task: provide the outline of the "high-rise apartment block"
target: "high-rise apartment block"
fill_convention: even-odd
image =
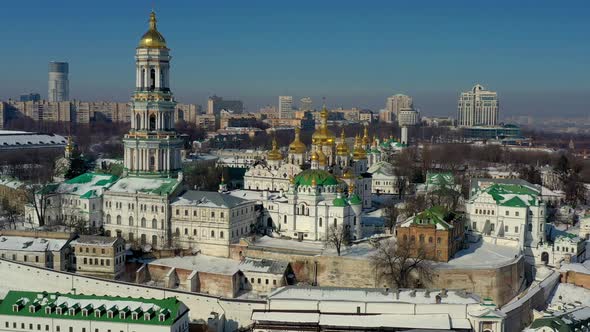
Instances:
[[[461,93],[458,103],[458,126],[494,126],[498,124],[499,103],[498,102],[497,92],[488,91],[481,85],[477,83],[470,91]]]
[[[403,127],[406,126],[412,126],[416,125],[420,123],[420,113],[416,110],[409,108],[405,109],[401,109],[398,113],[397,117],[399,126]]]
[[[223,110],[229,111],[235,113],[242,113],[244,109],[242,101],[238,100],[225,100],[221,97],[215,95],[208,98],[207,110],[207,114],[212,114],[219,115],[220,111]]]
[[[299,110],[304,111],[312,111],[313,109],[313,102],[311,98],[309,97],[304,97],[300,99],[300,101]]]
[[[292,118],[293,116],[293,97],[291,96],[279,96],[279,118],[284,119]]]
[[[40,94],[38,93],[30,93],[26,94],[21,94],[19,97],[19,101],[23,102],[32,101],[40,101],[41,99]]]
[[[396,121],[397,116],[398,117],[400,110],[405,109],[413,109],[413,102],[412,97],[405,95],[401,94],[397,94],[387,98],[385,110],[380,114],[380,120],[383,122],[391,123]]]
[[[48,101],[53,102],[69,101],[69,81],[68,76],[69,70],[69,66],[67,62],[50,62],[49,65],[48,97]]]

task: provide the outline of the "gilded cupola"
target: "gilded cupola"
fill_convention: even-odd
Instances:
[[[351,153],[350,152],[349,148],[346,142],[344,130],[343,128],[341,132],[340,140],[336,147],[336,151],[337,155],[342,156],[347,156]]]
[[[164,38],[161,33],[157,29],[157,25],[156,14],[152,11],[150,15],[149,28],[147,32],[141,38],[139,43],[138,48],[152,48],[163,49],[167,48],[166,42]]]
[[[278,145],[275,138],[273,138],[272,145],[272,150],[268,152],[267,156],[267,160],[275,160],[273,161],[281,160],[284,158],[283,157],[279,149],[278,150]]]
[[[312,145],[325,145],[330,146],[334,145],[335,141],[335,137],[331,131],[330,132],[327,125],[328,117],[328,111],[325,105],[324,105],[320,114],[321,123],[318,129],[313,133],[312,138]]]
[[[298,154],[302,154],[306,152],[306,146],[300,139],[300,128],[296,126],[295,131],[295,136],[294,140],[289,146],[289,153]]]

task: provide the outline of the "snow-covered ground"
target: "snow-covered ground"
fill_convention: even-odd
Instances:
[[[548,303],[550,306],[555,305],[561,303],[573,303],[577,301],[581,303],[582,306],[590,306],[590,290],[570,284],[564,283],[559,283],[550,298]]]
[[[440,264],[444,267],[454,268],[458,267],[473,268],[479,268],[499,266],[512,262],[519,257],[519,249],[516,247],[499,245],[480,241],[479,242],[470,244],[469,248],[459,251],[448,263]]]

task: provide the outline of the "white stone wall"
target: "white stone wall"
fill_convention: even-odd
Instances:
[[[247,203],[231,209],[219,207],[220,208],[185,205],[173,205],[171,208],[172,218],[171,222],[174,236],[174,239],[180,247],[187,249],[188,248],[200,249],[203,254],[221,257],[229,257],[229,245],[232,243],[238,243],[240,237],[246,236],[251,231],[251,226],[257,222],[254,200]]]
[[[206,322],[213,312],[225,318],[225,329],[234,331],[237,327],[251,325],[251,313],[253,309],[264,309],[264,301],[256,300],[246,300],[226,299],[210,295],[144,286],[116,281],[82,276],[29,266],[4,260],[0,260],[1,285],[3,289],[11,290],[44,291],[49,290],[62,293],[68,293],[74,290],[79,294],[94,294],[98,295],[142,297],[147,298],[160,298],[175,297],[186,305],[190,311],[190,320],[204,319]]]
[[[167,245],[169,240],[170,228],[169,208],[168,199],[163,196],[139,194],[131,194],[111,192],[106,191],[104,195],[103,210],[103,223],[105,232],[111,236],[116,236],[119,231],[122,237],[128,242],[136,242],[140,244],[149,244],[157,248],[161,248]]]

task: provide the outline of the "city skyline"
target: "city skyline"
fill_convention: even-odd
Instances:
[[[311,96],[317,109],[323,95],[329,106],[360,107],[376,110],[384,108],[386,97],[399,93],[410,95],[424,115],[456,115],[458,94],[478,83],[498,92],[501,104],[500,116],[523,115],[549,115],[557,111],[564,115],[583,115],[589,108],[585,96],[590,86],[583,76],[589,67],[584,58],[589,48],[582,33],[588,29],[588,6],[582,2],[572,2],[568,8],[552,7],[548,1],[514,5],[503,1],[482,13],[463,1],[443,5],[430,1],[408,4],[373,1],[371,6],[358,6],[344,2],[299,2],[291,7],[260,0],[246,9],[242,3],[229,1],[222,4],[195,4],[176,1],[173,8],[156,1],[155,8],[162,23],[160,28],[174,52],[175,70],[171,84],[178,102],[206,105],[206,97],[215,94],[232,99],[242,99],[249,112],[268,104],[276,105],[278,95]],[[129,101],[132,92],[128,57],[135,51],[130,46],[137,42],[152,5],[121,4],[106,1],[100,4],[84,4],[84,11],[77,2],[63,1],[51,5],[40,0],[8,4],[0,17],[13,27],[7,39],[13,47],[2,55],[5,77],[0,87],[0,99],[15,98],[30,91],[39,92],[45,97],[48,61],[66,61],[70,63],[71,99]],[[23,20],[18,13],[26,13],[29,19]],[[50,24],[57,19],[63,24]]]

